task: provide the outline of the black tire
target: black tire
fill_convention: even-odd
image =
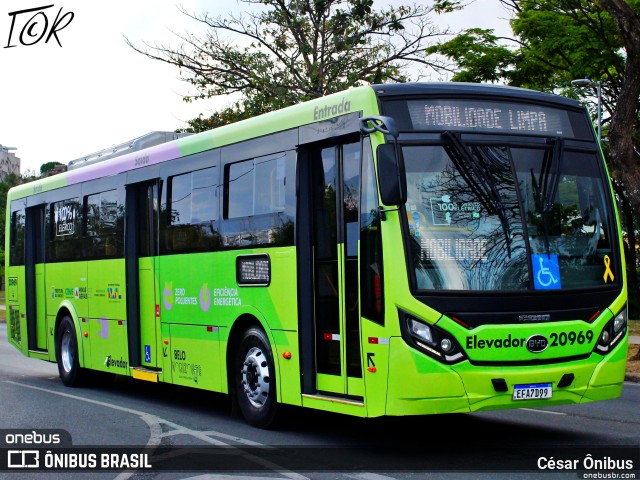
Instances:
[[[74,325],[72,319],[67,314],[61,321],[57,330],[56,343],[56,353],[59,375],[61,380],[65,386],[72,387],[76,387],[82,385],[86,377],[85,372],[79,365],[77,337]]]
[[[278,408],[276,396],[276,385],[275,364],[268,339],[264,331],[256,327],[252,327],[245,331],[240,340],[234,364],[235,394],[240,411],[250,425],[260,428],[270,428],[275,424]]]

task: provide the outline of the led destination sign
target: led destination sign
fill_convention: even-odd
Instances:
[[[408,111],[414,130],[441,130],[446,129],[490,132],[536,134],[548,136],[554,136],[574,137],[573,131],[568,111],[536,105],[532,105],[509,102],[501,102],[478,100],[458,100],[443,99],[439,100],[411,100],[407,102]]]

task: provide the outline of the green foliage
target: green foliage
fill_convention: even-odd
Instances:
[[[428,18],[432,13],[449,12],[462,7],[459,0],[438,0],[431,8],[420,5],[379,8],[374,5],[373,0],[242,0],[253,8],[251,13],[212,16],[207,13],[195,15],[184,13],[207,27],[207,33],[202,37],[189,34],[180,35],[183,44],[177,48],[165,45],[145,45],[144,49],[128,44],[149,57],[177,66],[196,92],[184,100],[204,99],[224,95],[239,94],[240,100],[207,118],[202,115],[191,121],[188,132],[214,127],[363,84],[408,80],[403,70],[410,62],[439,70],[443,66],[428,57],[428,42],[444,33]]]
[[[63,164],[59,162],[53,161],[41,165],[40,170],[40,175],[42,176],[49,172],[55,167]]]
[[[603,106],[611,115],[624,76],[625,60],[624,47],[615,23],[611,17],[594,2],[582,0],[502,0],[512,9],[514,16],[510,22],[514,36],[510,38],[497,37],[493,30],[469,29],[451,40],[431,49],[444,55],[458,65],[454,81],[503,82],[509,85],[562,94],[581,99],[593,98],[594,91],[590,89],[577,90],[571,87],[571,80],[587,76],[594,81],[606,82],[603,86]]]
[[[504,46],[499,45],[499,38],[494,35],[492,30],[474,28],[467,30],[449,41],[429,49],[433,53],[439,53],[457,61],[459,70],[453,76],[452,81],[473,82],[481,81],[492,82],[498,82],[509,75],[511,66],[516,61],[515,54],[512,50]]]
[[[438,13],[449,13],[454,11],[461,10],[466,6],[461,0],[437,0],[433,2],[434,4],[434,10]]]

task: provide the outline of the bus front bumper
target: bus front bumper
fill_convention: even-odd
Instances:
[[[467,361],[451,366],[445,365],[424,355],[407,345],[400,337],[391,338],[389,366],[389,376],[386,415],[417,415],[441,413],[453,413],[529,407],[539,407],[564,404],[575,404],[616,398],[620,396],[624,379],[627,351],[627,337],[605,356],[594,353],[584,360],[555,364],[528,366],[507,366],[477,367]],[[552,398],[533,400],[513,400],[513,385],[528,385],[538,383],[552,383]],[[493,379],[504,379],[508,391],[498,392],[494,389]],[[573,374],[574,378],[570,385],[560,388],[556,386],[565,374]]]

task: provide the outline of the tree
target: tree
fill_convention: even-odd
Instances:
[[[246,13],[223,16],[183,13],[206,26],[207,32],[204,37],[187,34],[178,35],[182,42],[179,47],[146,44],[142,47],[135,46],[127,39],[128,44],[137,51],[147,56],[176,66],[187,74],[182,78],[195,87],[197,94],[185,97],[185,101],[234,94],[240,98],[226,108],[208,118],[200,117],[189,122],[191,131],[199,131],[318,97],[364,83],[377,83],[406,80],[405,69],[409,64],[418,64],[438,70],[444,67],[426,55],[427,42],[445,33],[430,21],[430,14],[446,12],[457,8],[456,2],[437,0],[431,8],[420,5],[375,9],[372,0],[241,0],[255,10]]]
[[[52,161],[41,165],[40,168],[40,176],[44,176],[56,167],[56,166],[63,165],[62,163],[56,161]]]
[[[0,245],[4,253],[5,240],[6,212],[7,194],[10,188],[11,188],[22,183],[22,177],[14,173],[10,173],[5,175],[2,181],[0,181]]]
[[[514,36],[508,39],[497,37],[492,30],[470,29],[447,42],[431,47],[430,53],[440,53],[456,62],[460,70],[454,75],[453,80],[503,82],[511,85],[558,93],[580,99],[590,104],[593,111],[595,91],[585,89],[577,90],[571,87],[571,80],[587,76],[594,81],[602,82],[603,106],[605,112],[603,125],[609,141],[603,145],[609,164],[616,195],[619,200],[621,218],[627,239],[626,246],[627,267],[631,310],[636,317],[640,312],[636,248],[637,238],[635,233],[640,225],[640,154],[640,82],[640,0],[499,0],[512,14],[511,26]]]

